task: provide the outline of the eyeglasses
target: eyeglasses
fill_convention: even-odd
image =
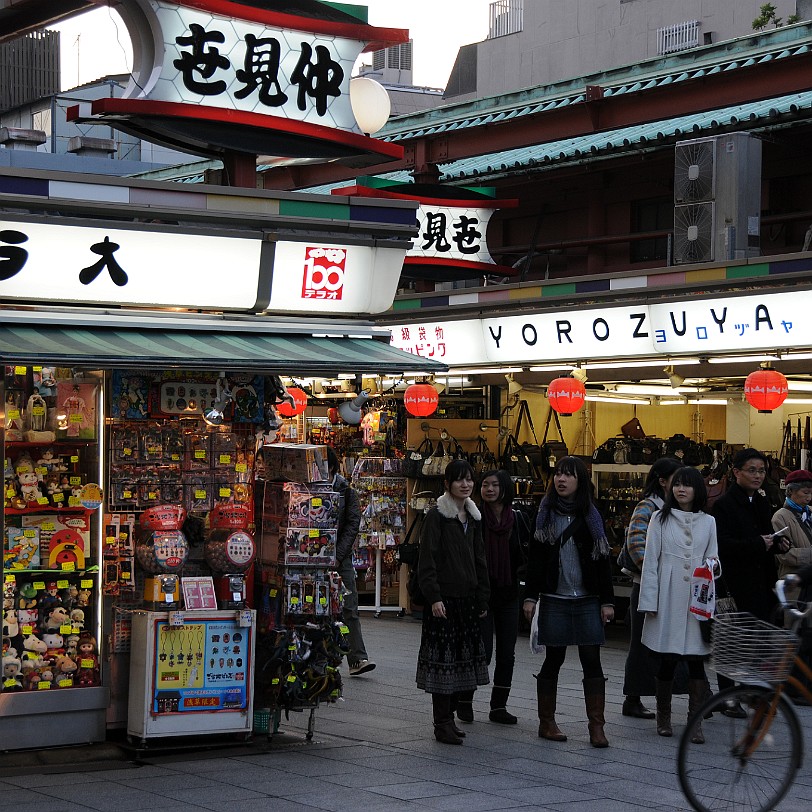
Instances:
[[[741,470],[748,474],[755,475],[766,475],[767,471],[763,468],[743,468]]]

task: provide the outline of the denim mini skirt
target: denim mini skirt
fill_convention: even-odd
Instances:
[[[574,645],[603,645],[605,641],[605,634],[601,616],[599,599],[595,596],[587,596],[575,598],[569,598],[542,594],[540,598],[538,629],[538,643],[546,646],[559,647]]]

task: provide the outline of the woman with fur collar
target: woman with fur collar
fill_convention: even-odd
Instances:
[[[489,682],[485,653],[479,622],[488,610],[489,583],[484,545],[481,528],[481,514],[471,498],[474,485],[474,471],[466,460],[455,460],[447,466],[444,475],[445,492],[425,517],[421,532],[418,573],[421,590],[426,599],[416,677],[417,686],[432,696],[435,739],[445,744],[461,744],[465,734],[454,725],[453,710],[458,694],[466,694]]]
[[[605,642],[604,625],[614,619],[614,597],[611,576],[610,550],[603,521],[592,501],[592,487],[588,471],[580,459],[568,455],[558,460],[546,495],[539,508],[534,539],[530,546],[526,598],[523,605],[525,616],[531,621],[538,602],[538,644],[546,646],[546,656],[537,678],[537,688],[539,724],[538,735],[552,741],[566,741],[567,737],[558,727],[555,718],[558,675],[565,660],[568,645],[577,645],[583,672],[583,685],[590,741],[593,747],[608,747],[604,731],[605,681],[600,658],[600,648]]]

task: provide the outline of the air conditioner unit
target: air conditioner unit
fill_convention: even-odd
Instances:
[[[719,262],[756,256],[760,254],[761,141],[746,133],[733,133],[726,135],[680,142],[675,147],[674,198],[675,202],[674,263]]]

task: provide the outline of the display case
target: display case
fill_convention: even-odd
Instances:
[[[0,738],[6,750],[104,740],[109,690],[104,686],[99,644],[102,638],[100,572],[102,559],[99,508],[101,504],[101,376],[86,374],[57,379],[52,370],[37,366],[6,366],[4,375],[3,462],[4,466],[3,547],[3,678],[0,684]]]
[[[592,477],[597,505],[604,519],[609,539],[612,546],[613,582],[616,597],[628,598],[631,591],[632,579],[620,571],[616,564],[617,556],[624,541],[631,516],[637,503],[642,499],[644,487],[650,465],[592,464]]]

